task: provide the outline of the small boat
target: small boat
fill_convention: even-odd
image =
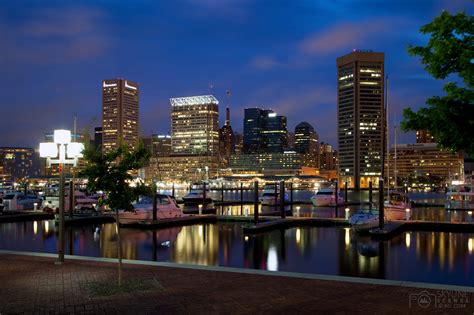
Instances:
[[[447,209],[455,209],[474,210],[474,192],[471,186],[465,185],[454,185],[449,187],[447,193],[446,192],[445,207]]]
[[[137,202],[133,204],[135,210],[131,211],[119,211],[119,217],[120,221],[151,221],[153,218],[153,197],[141,197]],[[183,216],[183,212],[181,208],[179,208],[174,198],[168,195],[157,194],[157,219],[163,219],[178,218]]]
[[[43,200],[35,194],[28,192],[25,197],[25,194],[21,192],[12,192],[6,194],[3,198],[3,211],[15,211],[30,210],[34,210],[36,205],[36,209],[40,209],[42,204]]]
[[[360,209],[360,210],[351,216],[349,220],[350,225],[356,230],[361,230],[373,228],[379,225],[379,214],[377,210],[372,210]]]
[[[205,185],[199,184],[193,184],[191,188],[189,193],[185,196],[182,198],[184,202],[185,205],[207,204],[209,204],[213,202],[212,198],[210,198],[208,194],[209,192],[207,188],[206,189],[206,195],[204,198],[204,193],[203,186]]]
[[[386,199],[384,202],[384,211],[385,219],[390,221],[391,220],[403,220],[411,218],[412,208],[405,193],[395,191],[391,191],[387,201]]]
[[[318,207],[322,207],[337,204],[335,203],[341,203],[345,200],[338,194],[337,202],[336,201],[335,192],[335,188],[329,187],[331,188],[323,188],[317,191],[315,195],[311,197],[311,201],[314,206]]]
[[[262,205],[279,205],[280,203],[280,192],[277,185],[277,189],[275,189],[275,184],[271,185],[265,185],[259,200]],[[289,201],[289,198],[288,193],[285,192],[284,197],[285,202]]]

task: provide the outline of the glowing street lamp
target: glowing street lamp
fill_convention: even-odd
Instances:
[[[71,142],[71,130],[54,130],[54,142],[40,143],[39,148],[40,157],[47,159],[47,166],[49,167],[53,164],[59,164],[60,180],[59,216],[59,240],[58,257],[59,263],[64,262],[64,184],[64,164],[71,164],[76,167],[78,159],[83,157],[82,152],[84,149],[83,143]]]

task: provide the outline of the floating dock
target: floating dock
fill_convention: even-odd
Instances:
[[[6,212],[1,215],[0,216],[0,223],[18,222],[23,221],[34,221],[47,220],[54,219],[54,214],[42,212],[19,213],[10,213]]]

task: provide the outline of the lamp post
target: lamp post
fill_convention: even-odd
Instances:
[[[40,150],[40,157],[47,158],[47,164],[48,168],[52,164],[59,164],[60,180],[59,216],[59,235],[58,258],[58,263],[61,264],[64,262],[64,197],[64,165],[69,164],[76,165],[78,158],[82,157],[82,152],[84,149],[83,143],[71,142],[71,134],[70,130],[54,130],[54,142],[40,143],[39,152]]]

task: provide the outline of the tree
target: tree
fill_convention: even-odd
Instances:
[[[149,190],[145,185],[141,184],[130,186],[133,179],[131,172],[137,170],[143,166],[149,158],[150,154],[141,143],[137,148],[131,150],[125,145],[121,145],[116,149],[106,153],[90,148],[83,152],[86,165],[79,175],[88,179],[88,189],[92,191],[104,191],[107,197],[103,202],[116,212],[116,225],[118,249],[119,273],[119,286],[122,282],[122,263],[121,246],[120,229],[118,211],[121,210],[129,211],[133,210],[132,202],[137,199],[140,195],[149,194]]]
[[[421,57],[421,61],[425,66],[425,70],[437,79],[445,79],[451,75],[456,75],[462,81],[461,86],[454,82],[450,82],[444,85],[445,96],[435,96],[425,101],[428,106],[420,109],[416,112],[409,108],[404,109],[401,126],[404,131],[426,129],[433,135],[440,146],[455,151],[463,150],[470,155],[474,157],[474,138],[471,133],[474,128],[474,35],[474,18],[462,12],[452,16],[448,12],[444,11],[430,23],[420,28],[422,34],[430,34],[430,39],[426,47],[420,46],[410,46],[408,50],[411,55]]]

